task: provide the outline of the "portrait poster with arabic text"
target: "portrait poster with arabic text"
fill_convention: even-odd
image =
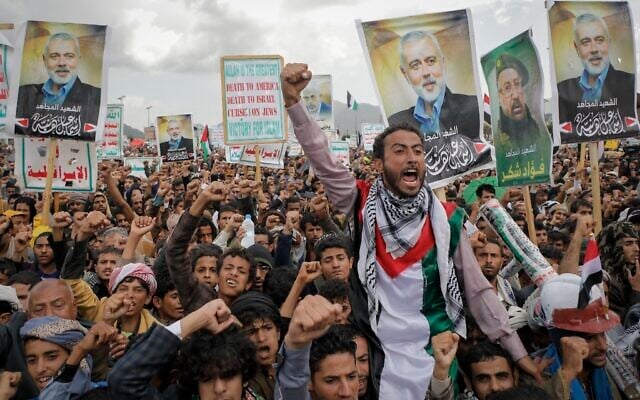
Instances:
[[[109,37],[108,26],[41,21],[29,21],[22,26],[18,37],[22,37],[21,54],[16,54],[17,70],[20,74],[15,74],[10,86],[11,99],[9,115],[14,117],[15,134],[20,135],[91,141],[101,138],[106,114],[106,98],[108,59],[106,50]]]
[[[423,133],[425,140],[425,158],[427,169],[427,180],[432,188],[438,188],[446,185],[462,175],[473,171],[492,167],[491,150],[482,135],[482,96],[479,73],[477,67],[471,15],[468,9],[366,22],[356,21],[362,46],[377,92],[383,115],[388,125],[408,124]]]
[[[236,164],[237,164],[240,159],[241,156],[244,149],[244,145],[224,145],[225,155],[225,159],[227,163]]]
[[[57,140],[56,152],[54,166],[52,192],[95,192],[97,179],[96,144],[92,142],[71,140]],[[15,171],[19,185],[23,190],[32,191],[45,191],[47,172],[48,151],[50,138],[16,137],[15,142],[16,154]]]
[[[156,117],[156,136],[158,139],[158,151],[163,163],[168,162],[176,162],[190,160],[195,160],[196,154],[194,151],[194,130],[193,128],[191,114],[184,114],[180,115],[160,116]]]
[[[544,121],[544,82],[538,55],[528,30],[500,45],[481,58],[481,62],[489,91],[491,111],[491,123],[496,162],[497,182],[500,187],[543,183],[551,181],[552,140]]]
[[[289,157],[296,157],[303,154],[303,151],[301,146],[294,134],[289,134],[287,144],[288,142],[288,148],[287,152]]]
[[[609,140],[637,136],[639,132],[636,104],[636,68],[634,34],[629,4],[625,2],[558,1],[548,10],[551,50],[554,142],[562,144]]]

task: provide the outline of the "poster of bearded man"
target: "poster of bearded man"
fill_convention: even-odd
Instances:
[[[570,2],[561,1],[553,3],[548,12],[551,42],[554,138],[554,143],[574,143],[618,139],[637,135],[639,131],[636,109],[635,81],[636,77],[635,49],[632,18],[627,2]]]
[[[311,81],[303,91],[302,96],[308,113],[320,126],[324,130],[334,130],[334,120],[332,108],[332,79],[331,75],[314,75]]]
[[[481,133],[482,122],[481,107],[482,96],[476,63],[474,39],[470,12],[466,10],[453,11],[366,22],[356,21],[362,45],[377,92],[385,120],[389,125],[408,124],[423,133],[425,140],[425,156],[427,167],[427,180],[432,188],[442,187],[463,174],[476,170],[492,167],[490,147],[484,140]]]
[[[500,45],[481,58],[481,62],[484,72],[491,101],[491,124],[495,151],[496,169],[498,186],[507,186],[524,185],[551,182],[552,140],[544,120],[543,77],[538,55],[529,30],[518,35]]]
[[[101,137],[106,115],[106,80],[108,65],[106,50],[110,32],[106,26],[82,24],[35,21],[28,21],[21,29],[18,36],[23,38],[21,52],[16,58],[16,62],[21,64],[14,69],[20,71],[20,75],[16,79],[16,84],[11,86],[11,98],[15,99],[9,111],[11,116],[15,116],[15,134],[32,136],[91,141]]]

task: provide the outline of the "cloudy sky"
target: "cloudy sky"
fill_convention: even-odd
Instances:
[[[29,20],[107,24],[112,28],[111,65],[109,72],[108,97],[110,102],[118,102],[117,97],[125,96],[125,123],[141,129],[147,122],[146,106],[151,106],[151,116],[173,114],[192,113],[195,123],[211,124],[221,122],[221,104],[219,60],[221,55],[252,54],[281,54],[287,62],[306,62],[315,73],[333,74],[334,94],[337,100],[346,102],[346,89],[360,102],[378,103],[354,23],[356,19],[367,21],[464,8],[471,8],[476,41],[477,58],[507,39],[531,27],[545,68],[545,79],[549,80],[547,24],[544,0],[448,0],[444,1],[412,0],[175,0],[0,0],[1,22],[19,23]],[[640,1],[632,0],[631,7],[635,20],[636,43],[640,43]],[[11,31],[4,31],[10,41],[16,37]],[[548,86],[545,94],[551,95]]]

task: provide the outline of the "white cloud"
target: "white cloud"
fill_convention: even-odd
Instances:
[[[152,67],[157,59],[165,59],[170,56],[173,47],[179,43],[183,36],[183,34],[172,30],[164,29],[154,23],[157,17],[157,12],[137,8],[130,10],[125,10],[124,15],[124,19],[127,24],[131,24],[132,30],[124,52],[126,55],[145,67]]]
[[[125,122],[139,128],[146,125],[147,115],[145,107],[152,105],[152,115],[192,112],[195,122],[212,124],[221,120],[219,69],[219,56],[235,54],[280,54],[288,61],[307,62],[315,73],[329,73],[333,75],[335,100],[345,101],[345,90],[350,90],[360,102],[377,103],[374,87],[367,68],[354,23],[354,19],[375,20],[465,8],[472,10],[478,58],[507,39],[531,27],[540,53],[547,83],[549,79],[549,66],[546,13],[543,2],[538,0],[454,0],[440,1],[408,0],[391,2],[384,0],[110,0],[0,0],[3,22],[18,22],[28,19],[108,24],[112,28],[111,67],[109,78],[109,98],[113,103],[117,97],[125,95]],[[630,5],[636,18],[636,41],[640,40],[640,1],[631,1]],[[640,41],[635,47],[640,51]]]

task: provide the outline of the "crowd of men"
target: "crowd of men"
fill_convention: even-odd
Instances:
[[[524,269],[514,268],[512,251],[482,215],[479,208],[496,196],[496,188],[488,184],[477,185],[473,203],[462,199],[466,187],[496,172],[489,170],[466,175],[447,187],[442,203],[426,185],[423,136],[409,125],[391,126],[376,139],[373,154],[354,149],[350,170],[343,167],[329,152],[326,137],[304,108],[300,94],[312,76],[303,64],[287,65],[282,75],[282,91],[295,132],[306,155],[285,158],[285,168],[259,170],[227,163],[220,148],[204,160],[162,164],[156,172],[150,165],[143,180],[117,161],[100,162],[99,193],[57,193],[49,221],[44,221],[42,194],[23,191],[14,178],[10,144],[1,146],[0,294],[0,399],[415,399],[640,399],[637,351],[640,346],[640,276],[638,232],[640,225],[639,164],[633,152],[605,153],[600,161],[603,230],[595,236],[590,169],[581,164],[578,146],[560,146],[553,158],[553,184],[534,186],[529,194],[512,187],[497,199],[524,232],[528,232],[524,196],[531,196],[538,250],[558,273],[538,289]],[[591,245],[598,247],[605,285],[588,285]],[[243,224],[248,215],[254,223],[255,232],[247,232]],[[248,235],[255,244],[242,247]]]

